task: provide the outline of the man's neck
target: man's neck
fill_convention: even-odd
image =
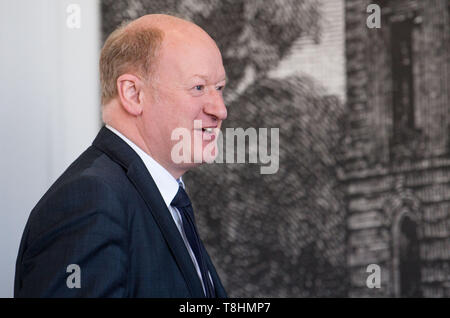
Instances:
[[[124,126],[116,123],[109,123],[105,125],[113,128],[123,135],[148,155],[170,173],[177,180],[187,171],[178,167],[173,167],[176,165],[172,165],[165,163],[167,162],[160,157],[156,152],[151,152],[151,147],[145,140],[142,135],[136,127],[130,128]]]

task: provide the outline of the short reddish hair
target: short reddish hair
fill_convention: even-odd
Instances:
[[[126,28],[127,24],[119,27],[108,36],[101,51],[99,67],[100,69],[101,95],[101,102],[103,106],[118,95],[116,82],[119,76],[126,73],[131,72],[135,73],[147,79],[152,75],[157,58],[157,54],[161,46],[163,38],[163,31],[159,29],[150,27],[142,28]]]

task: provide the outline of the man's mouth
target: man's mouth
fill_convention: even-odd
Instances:
[[[202,132],[202,139],[206,141],[211,141],[215,139],[216,135],[216,133],[217,127],[204,127],[198,130]]]

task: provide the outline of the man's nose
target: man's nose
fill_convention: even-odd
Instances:
[[[225,120],[227,117],[227,109],[224,103],[223,97],[221,92],[216,90],[214,90],[208,94],[209,96],[209,100],[204,109],[205,113],[206,113],[215,117],[216,119],[221,120]]]

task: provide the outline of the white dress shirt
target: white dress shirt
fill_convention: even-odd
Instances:
[[[178,191],[179,186],[185,187],[181,177],[179,179],[175,179],[167,170],[130,140],[113,127],[106,125],[106,127],[112,131],[129,145],[138,155],[141,158],[153,179],[176,225],[185,244],[194,265],[203,287],[205,293],[205,289],[200,269],[195,256],[183,229],[181,216],[179,210],[172,206],[171,203]],[[211,275],[209,274],[211,282],[212,283]]]

